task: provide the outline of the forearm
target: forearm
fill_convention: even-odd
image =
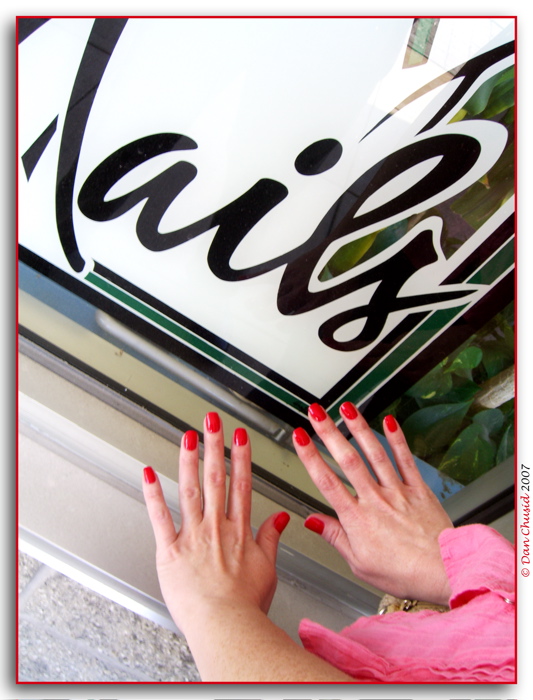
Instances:
[[[184,632],[203,681],[220,682],[229,681],[238,682],[354,682],[354,679],[299,646],[282,630],[273,623],[260,609],[248,604],[230,603],[226,602],[204,607]]]

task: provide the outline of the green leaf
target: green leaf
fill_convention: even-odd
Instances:
[[[443,372],[443,366],[445,361],[443,361],[421,379],[406,392],[407,395],[422,401],[435,400],[451,391],[453,384],[452,376]]]
[[[496,460],[496,464],[499,464],[514,454],[515,449],[514,438],[514,420],[505,430],[497,450]]]
[[[515,121],[515,108],[513,105],[513,107],[508,109],[508,110],[503,117],[501,121],[502,124],[509,125],[513,125]]]
[[[365,262],[388,248],[402,238],[412,227],[412,218],[407,218],[384,228],[379,231],[374,241],[369,249],[360,260],[360,263]]]
[[[496,88],[491,98],[490,103],[484,111],[482,116],[486,119],[489,119],[514,106],[515,99],[514,84],[505,86],[501,89]]]
[[[515,334],[514,329],[509,324],[505,324],[503,327],[504,339],[509,351],[514,350],[515,342]]]
[[[440,404],[423,408],[412,414],[403,424],[403,430],[410,447],[417,456],[425,458],[448,446],[460,428],[463,420],[472,402],[468,401],[456,404]]]
[[[454,123],[462,120],[469,115],[466,109],[460,109],[454,116],[450,121],[449,123]]]
[[[484,429],[482,425],[474,423],[462,431],[457,439],[453,442],[439,466],[439,470],[463,484],[469,484],[494,466],[497,449],[483,438]]]
[[[471,370],[477,367],[481,362],[483,358],[483,351],[478,347],[474,346],[470,346],[461,351],[454,359],[449,367],[444,371],[449,372],[453,372],[471,379]]]
[[[357,265],[361,259],[370,248],[379,232],[377,231],[355,240],[341,247],[332,257],[321,272],[319,276],[320,281],[324,281],[330,279],[343,273]]]
[[[487,374],[487,378],[492,378],[504,370],[512,364],[514,360],[514,348],[509,348],[505,342],[499,341],[491,343],[487,343],[484,349],[483,365],[485,368]]]
[[[485,118],[489,118],[485,112],[489,111],[491,115],[497,114],[510,106],[514,105],[514,67],[511,67],[486,80],[463,107],[469,116],[476,116],[482,113]],[[512,96],[508,95],[511,90]]]
[[[450,392],[441,397],[441,403],[457,403],[470,401],[475,398],[480,388],[476,382],[469,380],[465,380],[459,386],[454,386]]]
[[[467,102],[463,108],[468,114],[470,116],[475,116],[481,113],[486,107],[489,101],[493,88],[496,83],[498,76],[493,76],[492,78],[484,82],[481,86]]]
[[[481,411],[472,418],[474,423],[482,426],[486,432],[484,436],[487,440],[498,433],[504,425],[505,419],[504,415],[501,410],[496,408],[494,409],[489,409]]]
[[[472,228],[477,229],[494,214],[514,192],[515,166],[515,151],[513,135],[513,124],[507,127],[509,137],[507,145],[497,162],[487,173],[489,188],[477,182],[463,192],[451,205],[451,209],[462,217]]]

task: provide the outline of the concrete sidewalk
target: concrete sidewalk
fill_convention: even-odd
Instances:
[[[99,595],[23,553],[19,553],[19,682],[187,682],[200,680],[188,647],[184,639],[111,601]]]

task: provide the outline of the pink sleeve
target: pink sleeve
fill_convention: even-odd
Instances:
[[[483,525],[469,525],[444,531],[439,538],[442,556],[451,585],[450,611],[443,613],[427,609],[413,614],[401,612],[360,618],[339,633],[327,629],[309,620],[302,620],[300,634],[304,647],[361,682],[398,683],[458,682],[463,683],[516,683],[515,647],[516,617],[514,587],[516,565],[513,546],[493,529]]]
[[[473,524],[443,531],[439,538],[442,556],[451,586],[452,592],[449,604],[452,609],[459,607],[478,595],[487,592],[496,593],[508,602],[515,602],[515,555],[513,546],[500,534],[493,529],[484,525]]]

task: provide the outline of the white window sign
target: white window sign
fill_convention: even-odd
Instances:
[[[383,406],[438,361],[438,353],[457,346],[488,318],[512,299],[514,288],[514,124],[507,105],[514,102],[514,21],[506,18],[447,18],[414,22],[412,18],[342,18],[56,18],[43,22],[20,19],[18,64],[19,238],[21,259],[72,289],[158,343],[290,423],[301,423],[309,402],[318,401],[334,413],[344,400]]]

